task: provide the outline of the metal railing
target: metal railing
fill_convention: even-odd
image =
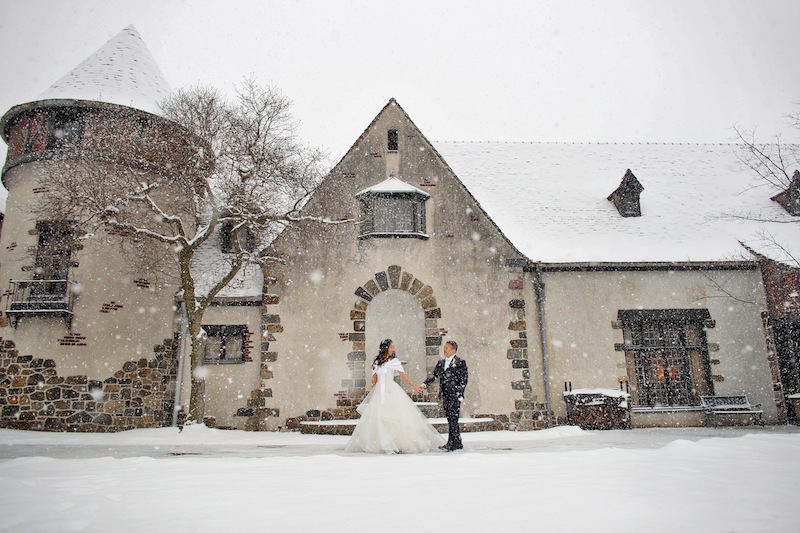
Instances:
[[[21,316],[30,315],[63,315],[71,318],[74,301],[73,283],[68,280],[10,280],[10,293],[7,301],[6,314],[15,321]]]

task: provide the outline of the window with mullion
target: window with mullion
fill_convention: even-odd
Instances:
[[[41,280],[41,283],[32,284],[32,296],[48,299],[60,299],[66,294],[72,250],[74,245],[74,224],[67,221],[38,221],[36,225],[38,236],[34,268],[34,280]]]
[[[680,310],[669,310],[667,319],[656,318],[660,313],[643,311],[642,320],[636,320],[622,326],[627,330],[626,337],[630,339],[630,344],[625,347],[626,353],[633,358],[633,364],[629,366],[629,377],[634,387],[633,401],[635,405],[654,407],[675,406],[691,406],[699,404],[699,396],[714,393],[711,381],[707,345],[701,323],[694,321],[684,321],[680,319]]]
[[[424,199],[416,196],[403,193],[383,193],[366,196],[361,199],[364,219],[361,229],[360,237],[410,237],[427,238],[426,231],[425,208]]]
[[[247,332],[247,326],[243,325],[204,325],[202,327],[206,334],[206,336],[203,347],[203,353],[204,363],[211,364],[242,363],[244,359],[245,340]]]

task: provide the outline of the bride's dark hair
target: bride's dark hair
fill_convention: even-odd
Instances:
[[[390,339],[385,339],[380,343],[378,355],[375,358],[373,362],[373,366],[379,366],[387,362],[389,358],[388,354],[388,350],[393,341]]]

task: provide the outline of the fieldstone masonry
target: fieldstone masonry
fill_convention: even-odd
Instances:
[[[280,315],[273,312],[270,307],[280,303],[280,296],[270,293],[271,286],[275,284],[276,280],[267,269],[265,269],[261,318],[260,363],[259,388],[251,391],[246,407],[238,409],[236,415],[248,417],[245,423],[245,429],[251,431],[262,431],[268,429],[268,417],[280,417],[280,409],[268,406],[273,394],[270,385],[270,380],[275,376],[269,364],[277,361],[278,355],[276,351],[270,351],[270,343],[277,341],[275,334],[283,332]]]
[[[538,398],[532,392],[528,354],[528,326],[526,314],[526,302],[524,298],[524,274],[522,268],[516,267],[510,267],[508,288],[511,292],[511,299],[509,300],[510,320],[508,328],[511,334],[510,344],[506,354],[511,363],[512,368],[520,372],[520,379],[511,382],[511,389],[521,392],[523,398],[515,400],[515,410],[510,413],[508,422],[513,425],[519,430],[526,430],[541,429],[547,427],[547,412],[545,404],[537,402]]]
[[[19,355],[13,341],[0,339],[0,427],[27,430],[93,432],[113,432],[136,428],[147,428],[171,425],[177,372],[176,340],[165,340],[163,344],[154,346],[154,357],[128,361],[113,375],[102,381],[89,379],[84,375],[60,377],[53,359],[36,358],[31,355]]]

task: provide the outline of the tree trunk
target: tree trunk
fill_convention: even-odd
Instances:
[[[191,386],[189,412],[189,419],[199,423],[203,422],[204,411],[205,373],[203,367],[203,343],[200,337],[200,321],[195,318],[189,318],[189,332],[191,336]]]

